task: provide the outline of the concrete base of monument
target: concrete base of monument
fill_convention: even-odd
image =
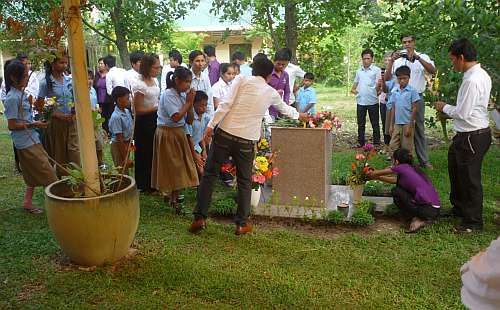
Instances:
[[[279,217],[317,219],[322,219],[331,211],[339,209],[347,210],[346,214],[349,219],[352,214],[353,210],[353,191],[349,186],[337,185],[331,185],[330,188],[329,200],[326,205],[320,205],[313,201],[297,201],[292,204],[281,204],[272,191],[271,187],[267,186],[263,187],[259,205],[253,208],[252,213],[256,215],[274,217]],[[386,207],[394,202],[392,197],[363,196],[362,198],[375,203],[374,211],[377,213],[383,213]]]

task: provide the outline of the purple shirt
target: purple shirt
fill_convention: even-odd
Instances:
[[[103,76],[100,76],[96,83],[97,99],[99,103],[103,103],[106,102],[106,93],[107,95],[106,86],[106,76],[102,77]]]
[[[440,206],[439,196],[436,190],[429,179],[418,173],[415,168],[408,164],[401,164],[394,166],[390,169],[398,175],[398,185],[413,195],[413,199],[416,203],[421,204],[429,204],[435,206]]]
[[[286,104],[289,104],[290,95],[289,76],[287,72],[285,71],[281,72],[281,74],[279,77],[275,70],[273,70],[271,79],[269,83],[268,84],[272,87],[277,90],[280,95],[280,96]],[[279,112],[273,107],[271,106],[269,110],[270,115],[274,117],[279,116]]]
[[[208,68],[208,73],[211,86],[215,84],[219,79],[220,75],[220,66],[219,62],[215,59],[216,60],[209,61]]]

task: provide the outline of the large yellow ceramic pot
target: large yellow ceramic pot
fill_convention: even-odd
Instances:
[[[45,204],[49,225],[64,253],[76,264],[87,266],[96,266],[116,261],[126,255],[134,239],[139,220],[139,197],[135,181],[132,177],[124,176],[122,189],[116,192],[98,197],[84,198],[64,198],[72,196],[70,188],[62,181],[58,181],[48,186],[45,190]]]

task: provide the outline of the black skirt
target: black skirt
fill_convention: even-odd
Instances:
[[[135,151],[135,177],[138,189],[142,191],[152,191],[151,184],[151,173],[153,156],[154,142],[154,138],[157,125],[157,112],[141,115],[137,115],[135,125],[134,138],[136,150]]]

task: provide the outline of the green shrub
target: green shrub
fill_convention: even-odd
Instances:
[[[389,204],[391,205],[387,205],[383,213],[385,217],[386,216],[391,217],[395,217],[399,215],[400,211],[398,207],[394,204]]]
[[[351,219],[351,224],[358,226],[367,226],[373,224],[375,221],[374,217],[369,213],[365,211],[361,210],[356,210],[352,216]]]
[[[367,182],[364,187],[363,195],[368,196],[386,196],[390,194],[390,190],[386,184],[382,182],[378,181],[373,181],[373,180]]]
[[[211,209],[214,214],[226,216],[235,214],[237,209],[237,205],[233,198],[234,197],[226,197],[218,200],[213,203]]]
[[[333,210],[328,213],[327,216],[326,220],[331,223],[334,224],[340,224],[344,222],[345,218],[344,219],[344,215],[341,211],[337,210]]]

